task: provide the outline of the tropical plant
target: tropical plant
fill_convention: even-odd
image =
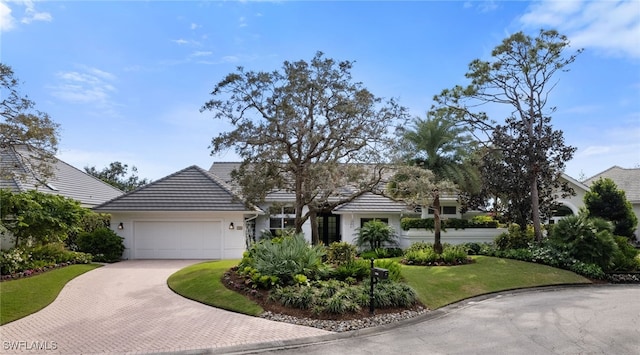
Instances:
[[[351,263],[356,258],[357,250],[355,246],[349,243],[345,242],[332,242],[327,248],[327,262],[331,264],[338,265],[342,265]]]
[[[253,245],[247,256],[250,260],[250,264],[262,275],[276,276],[281,284],[291,284],[295,275],[304,275],[313,280],[321,271],[324,267],[322,259],[325,254],[325,247],[321,245],[311,246],[304,238],[303,234],[298,234],[294,236],[263,240]]]
[[[370,221],[365,222],[363,226],[357,230],[355,242],[357,246],[362,247],[368,246],[372,250],[390,245],[393,246],[398,245],[397,234],[393,228],[387,224],[379,220],[374,219]]]
[[[567,251],[571,257],[588,264],[594,264],[606,270],[610,268],[614,254],[618,248],[612,234],[612,227],[610,222],[597,218],[589,218],[584,214],[580,214],[566,217],[562,219],[552,228],[549,239],[558,249]]]

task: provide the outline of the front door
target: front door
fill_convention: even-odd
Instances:
[[[341,241],[340,228],[340,216],[332,214],[321,214],[317,216],[318,222],[318,231],[319,239],[323,244],[327,246],[333,242],[337,242]]]

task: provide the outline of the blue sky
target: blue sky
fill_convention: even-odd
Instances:
[[[137,166],[141,177],[157,179],[194,164],[207,169],[213,161],[237,161],[233,151],[211,157],[208,148],[212,137],[230,128],[223,121],[213,120],[211,112],[199,113],[216,83],[239,66],[258,71],[279,69],[283,61],[310,60],[317,51],[323,51],[328,58],[356,61],[352,75],[377,96],[397,99],[416,116],[422,116],[432,103],[432,96],[457,84],[464,84],[468,62],[476,58],[488,59],[492,49],[511,34],[521,30],[534,35],[542,28],[555,29],[569,37],[573,49],[585,48],[567,73],[560,73],[549,102],[557,108],[552,125],[564,131],[566,143],[578,148],[573,160],[567,163],[567,173],[576,178],[587,178],[614,165],[631,168],[640,166],[640,1],[428,1],[395,2],[373,1],[273,1],[0,1],[0,60],[11,66],[22,82],[21,91],[35,101],[39,110],[46,112],[61,125],[59,157],[80,169],[88,165],[101,169],[114,160]]]

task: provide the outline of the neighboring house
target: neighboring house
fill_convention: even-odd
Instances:
[[[46,179],[30,169],[29,160],[34,159],[31,148],[24,146],[10,146],[0,148],[0,189],[8,189],[16,193],[34,190],[44,193],[59,195],[79,201],[82,207],[91,208],[123,194],[120,190],[56,158],[52,162],[52,176]],[[12,236],[5,233],[0,236],[0,247],[7,249],[15,245]]]
[[[549,221],[549,223],[555,223],[562,218],[569,215],[577,215],[581,207],[584,207],[584,197],[589,188],[587,185],[563,173],[561,179],[567,182],[569,186],[573,189],[574,195],[564,197],[558,196],[556,199],[557,208],[554,208],[553,215]]]
[[[120,190],[56,158],[52,163],[53,176],[46,179],[40,176],[29,168],[27,161],[34,158],[28,146],[11,146],[0,149],[0,188],[9,189],[14,192],[21,192],[36,190],[40,192],[59,195],[79,201],[83,207],[91,208],[123,194]]]
[[[246,237],[252,238],[253,221],[263,213],[259,208],[246,205],[240,196],[232,191],[231,187],[216,176],[196,166],[192,166],[182,170],[97,206],[93,210],[111,214],[112,229],[123,238],[126,249],[123,255],[124,259],[228,259],[241,258],[246,248]]]
[[[640,168],[625,169],[618,166],[614,166],[585,180],[584,179],[584,184],[590,187],[593,183],[601,178],[609,178],[617,185],[618,189],[624,191],[627,199],[632,205],[635,215],[640,218]],[[639,229],[636,228],[635,235],[639,237]]]

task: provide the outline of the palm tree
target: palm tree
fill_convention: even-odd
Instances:
[[[447,186],[451,183],[455,184],[459,190],[472,194],[480,191],[481,183],[479,171],[472,161],[473,153],[476,143],[467,127],[457,125],[456,121],[447,116],[444,111],[432,111],[427,113],[426,119],[414,118],[412,129],[404,132],[403,137],[406,161],[411,165],[416,165],[432,172],[434,176],[435,184],[443,183],[443,186]],[[434,231],[435,237],[434,250],[439,253],[443,250],[440,241],[441,228],[440,209],[440,195],[446,191],[436,188],[432,192],[432,205],[434,212]],[[423,207],[423,219],[426,214]]]

